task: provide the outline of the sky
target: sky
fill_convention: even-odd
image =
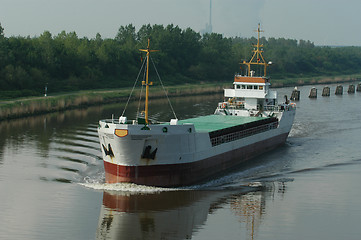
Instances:
[[[70,32],[75,31],[79,37],[94,38],[98,32],[104,38],[114,38],[120,26],[132,24],[138,29],[145,24],[174,24],[184,29],[189,27],[198,32],[203,31],[209,22],[210,0],[0,0],[0,23],[4,29],[5,36],[28,36],[32,37],[39,36],[45,31],[50,31],[54,36],[63,31]],[[263,36],[270,37],[303,40],[308,40],[318,45],[347,46],[361,46],[361,0],[355,0],[212,0],[212,24],[213,32],[220,33],[227,37],[239,36],[244,37],[256,37],[255,31],[259,22],[264,31]]]

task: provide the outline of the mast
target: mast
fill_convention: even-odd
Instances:
[[[155,52],[159,50],[150,50],[150,38],[148,38],[148,44],[147,49],[139,49],[140,51],[145,52],[147,53],[146,58],[147,63],[146,72],[146,81],[142,81],[142,85],[144,86],[145,84],[146,88],[146,93],[145,104],[145,108],[144,113],[145,111],[145,123],[147,124],[149,123],[148,116],[148,106],[149,90],[149,86],[153,85],[153,83],[151,82],[149,82],[149,77],[148,79],[149,73],[149,60],[150,52]]]
[[[252,45],[256,48],[253,51],[253,55],[250,61],[249,62],[243,61],[242,65],[243,64],[247,65],[248,69],[248,76],[251,76],[251,65],[263,65],[264,67],[264,77],[266,77],[267,73],[267,66],[269,66],[268,62],[267,64],[262,54],[264,52],[262,48],[263,48],[263,44],[260,44],[260,33],[265,31],[260,29],[260,24],[258,24],[258,29],[256,30],[258,34],[258,38],[257,43],[256,45]]]

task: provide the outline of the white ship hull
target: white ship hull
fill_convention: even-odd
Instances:
[[[266,130],[264,126],[239,131],[245,136],[234,137],[235,133],[220,136],[217,141],[212,140],[208,132],[197,132],[193,124],[174,125],[164,124],[149,125],[150,130],[141,130],[145,125],[131,124],[123,124],[102,120],[98,131],[103,155],[106,178],[107,183],[128,182],[145,185],[160,186],[172,186],[189,185],[204,180],[228,170],[260,154],[270,150],[284,143],[292,126],[296,111],[292,110],[279,113],[280,117],[278,123],[269,123]],[[115,129],[126,130],[128,135],[121,137],[114,135]],[[162,129],[167,128],[167,133]]]

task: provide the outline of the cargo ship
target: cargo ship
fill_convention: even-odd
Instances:
[[[101,150],[104,163],[105,179],[106,183],[119,183],[123,182],[163,187],[186,186],[202,182],[224,173],[259,155],[284,144],[291,129],[295,115],[296,107],[286,99],[283,103],[278,103],[277,92],[270,89],[270,79],[267,75],[267,68],[272,62],[266,62],[263,56],[263,46],[260,42],[260,26],[258,26],[258,41],[254,48],[251,60],[242,62],[246,67],[245,72],[234,76],[233,87],[229,89],[224,89],[224,101],[220,102],[216,108],[214,114],[187,119],[171,119],[167,122],[161,122],[151,121],[148,116],[148,107],[149,87],[153,84],[148,80],[149,59],[150,53],[157,50],[151,50],[149,39],[147,49],[140,49],[146,53],[146,70],[145,79],[141,84],[146,87],[145,100],[145,106],[143,114],[135,120],[129,120],[124,114],[117,119],[110,119],[100,120],[98,130]],[[258,68],[259,74],[252,68]]]

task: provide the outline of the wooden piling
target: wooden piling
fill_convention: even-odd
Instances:
[[[338,85],[336,88],[335,93],[335,95],[343,95],[343,86],[342,85]]]
[[[356,91],[359,92],[361,92],[361,84],[360,82],[357,86],[357,87]]]
[[[297,89],[297,87],[295,87],[291,94],[291,98],[290,99],[294,101],[299,101],[300,97],[300,90]]]
[[[317,90],[314,86],[313,88],[311,88],[309,96],[309,98],[317,98]]]
[[[330,96],[330,87],[326,87],[328,86],[324,87],[322,92],[322,96]]]
[[[346,91],[350,94],[354,94],[355,92],[355,87],[352,83],[350,86],[349,84],[348,91]]]

